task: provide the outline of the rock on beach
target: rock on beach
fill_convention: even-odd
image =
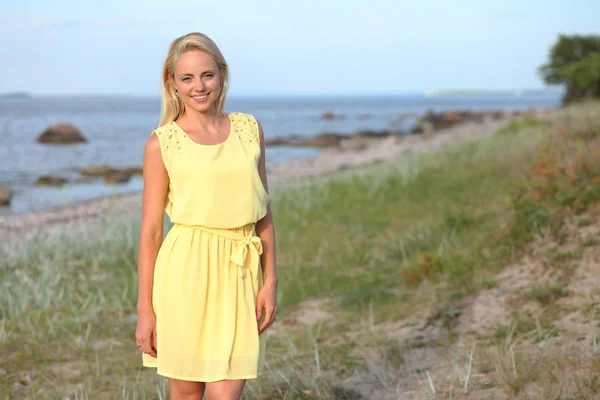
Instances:
[[[38,185],[59,186],[65,184],[68,180],[64,178],[59,176],[47,175],[43,175],[45,176],[41,176],[37,179],[35,184]]]
[[[333,112],[330,111],[326,112],[321,115],[321,119],[328,120],[343,119],[346,117],[342,114],[336,114]]]
[[[70,124],[62,123],[53,125],[48,128],[37,138],[37,142],[41,143],[56,144],[67,144],[87,142],[87,140],[80,132],[77,128]]]
[[[113,184],[124,183],[128,182],[131,176],[129,173],[122,171],[116,171],[104,176],[104,182],[108,184]]]
[[[80,172],[81,175],[86,176],[105,176],[112,173],[114,169],[107,165],[103,164],[99,165],[91,165],[85,168],[83,168]]]
[[[12,197],[13,193],[11,189],[5,186],[0,186],[0,206],[8,206]]]

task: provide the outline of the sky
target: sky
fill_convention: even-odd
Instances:
[[[214,40],[226,58],[231,70],[230,94],[239,96],[294,95],[398,94],[440,90],[467,89],[500,90],[545,87],[536,69],[547,61],[549,50],[560,34],[600,34],[600,0],[471,0],[457,1],[349,0],[339,1],[317,0],[290,1],[280,0],[227,0],[217,1],[187,0],[88,0],[7,0],[0,3],[0,47],[3,53],[0,65],[0,93],[22,91],[40,95],[110,95],[159,96],[161,64],[173,39],[193,31],[203,32]]]

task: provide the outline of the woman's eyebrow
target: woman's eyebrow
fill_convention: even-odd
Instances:
[[[181,73],[183,74],[179,74],[180,77],[191,76],[193,76],[193,74],[189,73]],[[216,71],[212,70],[207,70],[209,71],[203,71],[201,75],[208,73],[213,73]]]

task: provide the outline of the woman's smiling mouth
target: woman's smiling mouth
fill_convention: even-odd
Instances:
[[[194,101],[199,102],[203,102],[208,98],[209,94],[208,92],[207,94],[201,95],[191,96]]]

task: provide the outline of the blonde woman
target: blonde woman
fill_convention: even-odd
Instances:
[[[262,126],[252,115],[243,113],[224,113],[224,105],[229,83],[229,68],[223,56],[213,41],[202,33],[191,33],[174,40],[169,49],[162,71],[162,110],[159,127],[151,133],[144,150],[143,169],[144,182],[142,220],[138,261],[138,323],[135,337],[142,356],[143,366],[157,368],[157,374],[168,377],[171,399],[200,399],[205,395],[208,400],[239,399],[246,380],[258,377],[262,369],[265,351],[266,329],[273,323],[277,309],[276,301],[277,281],[275,261],[275,234],[269,200]],[[163,242],[163,214],[165,210],[173,224]]]

